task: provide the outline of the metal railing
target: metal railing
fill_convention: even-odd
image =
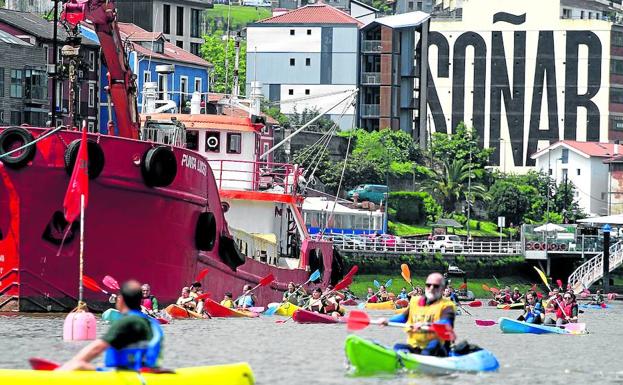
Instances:
[[[380,72],[363,72],[361,76],[361,84],[366,85],[377,85],[381,84],[381,76]]]
[[[361,108],[361,116],[364,117],[378,117],[380,114],[380,105],[378,104],[362,104],[360,108]]]
[[[238,189],[256,191],[263,191],[287,194],[291,194],[297,191],[297,186],[300,181],[302,169],[297,169],[290,164],[266,162],[226,160],[209,160],[210,166],[211,167],[219,189]]]
[[[362,45],[362,52],[367,53],[372,53],[381,52],[383,48],[383,45],[381,40],[363,40]]]
[[[580,266],[569,276],[568,281],[575,293],[579,293],[604,276],[603,253],[600,253],[587,261]],[[612,271],[623,263],[623,242],[618,242],[609,247],[609,270]]]

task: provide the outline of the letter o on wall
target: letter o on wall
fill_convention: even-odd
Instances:
[[[19,127],[7,127],[0,135],[0,155],[4,154],[10,151],[23,146],[33,141],[34,139],[33,135],[26,129]],[[25,166],[34,159],[36,151],[36,145],[30,145],[24,149],[10,155],[0,158],[0,162],[12,169],[19,169]]]
[[[174,181],[177,171],[177,162],[174,152],[169,148],[164,146],[152,147],[144,153],[141,164],[141,172],[146,185],[152,187],[165,187],[169,185]]]
[[[99,144],[91,139],[87,139],[88,169],[89,179],[94,179],[98,177],[103,170],[105,163],[105,157],[104,152]],[[64,158],[65,168],[68,175],[72,174],[79,150],[81,139],[76,139],[70,143],[65,152]]]

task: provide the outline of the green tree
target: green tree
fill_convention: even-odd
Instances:
[[[298,127],[302,126],[308,123],[313,119],[317,117],[320,113],[319,109],[315,108],[305,108],[300,114],[294,106],[293,113],[289,118],[289,123],[291,126]],[[317,120],[310,126],[308,131],[322,132],[326,132],[332,129],[335,125],[335,123],[325,115],[321,117]]]
[[[434,133],[432,137],[431,148],[433,158],[442,162],[447,161],[451,162],[456,159],[461,159],[467,163],[470,162],[470,151],[471,153],[471,162],[475,169],[477,177],[482,177],[483,172],[477,170],[483,170],[488,163],[489,156],[495,151],[490,148],[480,148],[478,141],[478,137],[476,133],[472,128],[468,128],[462,121],[456,128],[453,134],[449,135],[444,133]]]
[[[491,202],[490,208],[488,213],[491,220],[495,220],[499,216],[505,217],[509,223],[518,224],[523,223],[523,219],[530,209],[530,202],[528,197],[524,195],[525,189],[523,191],[515,184],[510,181],[501,179],[495,182],[489,191]]]
[[[228,93],[232,93],[234,82],[235,52],[235,45],[232,38],[228,41],[221,39],[220,35],[204,35],[205,42],[201,45],[200,53],[203,58],[214,65],[213,72],[214,79],[212,83],[213,90],[217,92]],[[239,67],[238,71],[239,77],[240,94],[245,94],[246,72],[246,41],[240,41],[239,63]]]
[[[565,223],[570,220],[577,220],[585,217],[585,214],[580,207],[575,197],[575,191],[576,189],[573,183],[566,180],[563,180],[555,189],[553,196],[553,205],[556,212],[561,214],[564,222]]]
[[[423,156],[419,148],[415,144],[411,136],[403,131],[387,129],[370,132],[362,129],[358,129],[348,133],[355,136],[356,140],[353,150],[353,155],[361,156],[366,159],[377,163],[382,172],[389,172],[394,175],[399,175],[410,174],[414,172],[421,172],[414,164],[423,162]]]
[[[365,158],[360,155],[353,155],[348,158],[341,189],[341,195],[360,184],[384,184],[385,180],[383,171],[379,167],[377,163],[371,160]],[[337,194],[342,171],[344,166],[343,162],[333,162],[326,169],[321,171],[320,179],[325,185],[328,191],[333,194]]]
[[[432,169],[432,176],[421,183],[420,190],[428,192],[441,204],[445,213],[451,213],[455,211],[457,203],[464,200],[468,192],[468,187],[470,174],[472,179],[471,184],[470,191],[472,203],[477,199],[486,200],[488,197],[486,193],[486,188],[475,180],[475,173],[473,167],[470,171],[470,165],[461,159],[455,159],[452,161],[444,160],[441,168]]]

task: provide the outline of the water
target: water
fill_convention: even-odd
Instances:
[[[456,328],[459,339],[466,339],[490,350],[496,355],[501,365],[500,372],[480,375],[464,374],[441,377],[423,377],[405,376],[374,378],[354,378],[347,376],[343,342],[347,332],[344,325],[300,325],[290,321],[282,325],[274,322],[282,317],[261,317],[257,319],[225,319],[176,321],[164,327],[166,339],[164,361],[166,367],[209,365],[245,361],[250,362],[258,384],[283,385],[299,384],[380,385],[470,384],[477,383],[508,385],[545,384],[550,385],[565,384],[623,384],[623,332],[621,326],[623,304],[615,304],[613,308],[605,310],[585,310],[582,318],[591,334],[581,336],[557,335],[503,335],[497,326],[477,327],[473,319],[496,319],[500,316],[517,317],[519,311],[506,311],[489,308],[468,308],[474,317],[464,315],[457,317]],[[63,343],[62,338],[63,316],[21,316],[0,316],[0,368],[27,368],[27,358],[35,356],[60,361],[67,360],[86,343]],[[405,340],[401,329],[372,326],[358,333],[386,345]],[[98,334],[102,334],[108,327],[103,323],[98,323]],[[373,317],[390,314],[381,312],[370,312]]]

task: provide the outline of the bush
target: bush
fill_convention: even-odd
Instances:
[[[429,193],[423,192],[409,192],[404,191],[400,192],[391,192],[389,195],[389,211],[391,219],[405,224],[416,225],[425,224],[427,220],[434,221],[441,212],[441,208],[432,197]]]

